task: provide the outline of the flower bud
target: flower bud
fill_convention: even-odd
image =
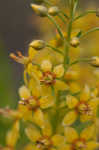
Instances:
[[[29,46],[37,50],[43,49],[45,46],[45,42],[42,40],[35,40],[31,42]]]
[[[54,16],[56,16],[59,12],[59,8],[55,6],[51,7],[50,7],[48,11],[49,15]]]
[[[96,12],[96,16],[99,17],[99,7]]]
[[[35,13],[42,17],[45,17],[47,15],[48,11],[46,7],[44,6],[33,4],[31,4],[31,6]]]
[[[95,56],[91,58],[91,60],[90,64],[95,67],[99,67],[99,57],[97,56]]]
[[[76,48],[80,43],[79,38],[75,37],[74,36],[71,40],[70,45],[71,43],[71,46]]]

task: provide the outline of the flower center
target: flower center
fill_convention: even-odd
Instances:
[[[80,103],[78,107],[78,111],[79,113],[89,115],[89,116],[92,115],[92,110],[88,104],[84,103]]]
[[[73,143],[72,148],[72,150],[85,150],[86,149],[86,145],[85,141],[80,139],[81,140],[77,140],[77,141]]]
[[[42,82],[40,83],[43,83],[47,85],[53,85],[55,83],[56,75],[54,73],[50,72],[44,72],[42,77],[40,81]]]
[[[40,148],[46,150],[52,146],[52,144],[51,140],[47,137],[42,137],[44,138],[40,138],[36,143],[38,148]]]
[[[39,102],[38,98],[34,97],[35,96],[31,96],[27,99],[22,99],[19,103],[23,105],[27,105],[30,110],[34,110],[33,109],[35,110],[38,106],[39,108]]]

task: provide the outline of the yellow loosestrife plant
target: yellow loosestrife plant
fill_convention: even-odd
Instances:
[[[80,44],[81,40],[88,34],[95,31],[99,31],[99,27],[95,27],[85,32],[80,31],[74,36],[72,35],[73,25],[74,22],[90,13],[96,13],[97,17],[98,15],[97,9],[96,11],[90,10],[81,14],[77,16],[76,13],[79,1],[80,0],[67,0],[69,11],[68,16],[59,6],[55,6],[50,0],[37,0],[35,3],[30,5],[32,9],[35,13],[43,18],[49,19],[55,27],[57,31],[57,38],[51,41],[35,40],[30,43],[28,51],[28,56],[23,56],[19,51],[17,56],[11,52],[10,57],[24,66],[24,84],[19,88],[19,92],[20,100],[18,106],[16,110],[12,110],[8,108],[0,109],[0,114],[13,120],[13,125],[11,130],[7,133],[6,138],[6,147],[1,146],[0,150],[12,150],[16,149],[16,145],[19,139],[21,140],[20,135],[20,122],[23,122],[25,125],[25,134],[29,140],[29,142],[22,150],[82,150],[95,150],[99,145],[97,141],[96,135],[96,131],[97,109],[99,101],[97,88],[91,89],[89,85],[85,85],[83,88],[79,85],[78,78],[78,72],[72,70],[73,66],[80,62],[84,62],[89,64],[94,67],[99,67],[99,59],[96,55],[91,58],[87,58],[79,59],[72,61],[70,55],[71,47],[77,48]],[[56,17],[59,17],[64,25],[66,30],[63,30],[57,22]]]

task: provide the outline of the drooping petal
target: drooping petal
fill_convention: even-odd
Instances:
[[[92,125],[88,127],[83,130],[80,135],[81,138],[86,140],[90,140],[90,139],[95,137],[96,135],[95,129],[95,125]]]
[[[41,97],[39,101],[40,105],[41,108],[44,109],[48,108],[54,105],[54,100],[52,96],[44,96],[46,97]]]
[[[41,95],[41,88],[39,80],[36,78],[34,79],[33,77],[31,80],[30,78],[29,84],[29,88],[31,91],[33,96],[38,97]]]
[[[71,109],[77,106],[78,102],[77,98],[73,96],[69,95],[67,95],[66,98],[66,102],[67,106]]]
[[[16,144],[19,137],[19,121],[16,121],[13,126],[12,128],[13,129],[9,131],[6,137],[6,144],[10,147],[14,147]]]
[[[43,112],[39,109],[37,109],[33,114],[33,119],[34,123],[35,123],[42,128],[43,126],[44,128],[44,117]]]
[[[72,111],[68,112],[65,116],[63,120],[63,125],[64,125],[68,126],[73,124],[76,120],[78,115],[77,114],[75,111]]]
[[[78,136],[77,132],[74,128],[70,127],[66,127],[64,131],[64,133],[66,137],[66,142],[71,143],[76,140],[77,140],[79,136]]]
[[[29,126],[25,129],[25,132],[27,136],[32,142],[36,142],[41,136],[40,132],[35,126],[31,125]]]
[[[87,141],[87,146],[86,150],[96,150],[94,149],[99,148],[99,143],[98,143],[95,141],[89,141],[88,143]]]
[[[52,134],[52,127],[50,122],[47,117],[46,119],[45,117],[45,121],[43,129],[42,127],[42,132],[44,136],[46,136],[50,137]]]
[[[80,96],[80,101],[88,101],[90,97],[90,90],[88,86],[86,85],[83,91]]]
[[[65,137],[59,134],[55,134],[57,135],[54,135],[51,139],[53,143],[54,146],[58,147],[64,144],[65,144]]]

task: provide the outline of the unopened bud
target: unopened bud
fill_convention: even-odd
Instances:
[[[56,16],[59,12],[59,8],[55,6],[54,7],[50,7],[48,11],[48,13],[52,16]]]
[[[96,11],[96,16],[99,17],[99,7]]]
[[[42,17],[48,16],[47,15],[48,11],[46,7],[41,5],[31,4],[31,6],[35,13]]]
[[[45,46],[45,42],[42,40],[35,40],[31,42],[29,46],[37,50],[40,50],[44,48]]]
[[[71,43],[71,46],[76,48],[80,43],[79,38],[75,37],[74,36],[71,40],[70,45]]]
[[[99,67],[99,57],[97,56],[95,56],[91,58],[91,60],[90,64],[95,67]]]

